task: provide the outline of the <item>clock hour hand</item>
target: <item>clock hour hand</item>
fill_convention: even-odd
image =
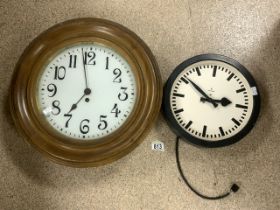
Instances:
[[[226,106],[232,103],[230,100],[225,97],[224,96],[221,100],[217,100],[213,99],[211,100],[217,103],[221,103],[222,106]],[[201,101],[204,102],[210,102],[209,99],[201,97]]]
[[[205,98],[205,100],[206,98],[208,102],[212,103],[214,107],[217,107],[218,105],[215,101],[206,94],[200,87],[191,80],[188,78],[186,79],[193,85],[196,90],[202,94]]]
[[[72,104],[71,108],[70,109],[67,114],[68,114],[72,111],[76,109],[78,104],[85,96],[90,94],[91,92],[92,91],[88,88],[87,87],[84,91],[84,94],[82,96],[76,103]]]

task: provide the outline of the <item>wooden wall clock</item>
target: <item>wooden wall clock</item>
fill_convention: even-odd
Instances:
[[[260,110],[260,95],[255,81],[247,69],[235,60],[221,55],[211,54],[206,54],[193,57],[183,62],[177,66],[169,78],[165,86],[164,93],[164,114],[171,128],[175,131],[177,135],[192,143],[200,146],[213,147],[218,147],[232,144],[243,138],[254,126]]]
[[[10,100],[10,107],[13,118],[17,127],[24,135],[29,143],[49,158],[59,163],[71,166],[80,167],[96,166],[111,162],[125,155],[137,146],[142,140],[156,118],[160,109],[162,90],[160,73],[155,59],[147,45],[134,33],[122,26],[107,20],[91,18],[69,20],[51,28],[44,32],[35,39],[23,53],[16,67],[11,85]]]

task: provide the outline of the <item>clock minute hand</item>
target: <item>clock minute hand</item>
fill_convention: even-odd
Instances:
[[[186,79],[193,85],[195,89],[203,95],[207,100],[208,101],[213,104],[214,107],[217,107],[218,106],[216,102],[205,93],[200,87],[191,80],[188,78]]]
[[[82,52],[83,66],[84,71],[85,81],[86,88],[88,88],[88,81],[86,67],[85,68],[86,64],[85,61],[86,63],[86,58],[84,56],[84,52],[82,47]]]

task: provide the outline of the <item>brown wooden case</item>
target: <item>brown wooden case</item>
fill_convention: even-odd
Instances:
[[[106,20],[94,18],[84,18],[71,20],[58,24],[39,35],[27,48],[22,55],[15,69],[11,85],[10,98],[10,110],[16,126],[24,136],[27,141],[45,156],[58,163],[70,166],[79,167],[85,167],[102,165],[118,159],[125,155],[135,148],[143,139],[151,127],[159,112],[161,103],[162,93],[162,86],[160,74],[155,58],[148,47],[137,35],[126,28],[113,22]],[[135,77],[137,85],[137,99],[133,110],[126,122],[117,130],[108,136],[95,140],[80,141],[64,136],[54,129],[47,123],[37,102],[38,84],[38,79],[44,67],[60,50],[78,43],[97,43],[113,49],[123,56],[127,60],[131,67]]]

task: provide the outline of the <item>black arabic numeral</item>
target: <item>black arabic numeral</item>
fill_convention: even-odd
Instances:
[[[59,115],[61,111],[60,106],[59,108],[60,104],[60,101],[56,100],[52,102],[53,109],[52,110],[52,114],[55,115]]]
[[[77,55],[70,55],[69,60],[69,68],[76,68]]]
[[[118,97],[120,101],[124,101],[128,99],[128,93],[126,92],[127,88],[128,87],[121,87],[122,92],[118,94]]]
[[[105,115],[100,115],[100,123],[98,125],[98,129],[101,130],[105,130],[107,128],[108,124],[106,120],[104,120],[108,117]]]
[[[64,114],[65,117],[69,117],[70,118],[66,121],[65,126],[67,129],[68,127],[70,119],[71,121],[72,115],[73,114]]]
[[[113,70],[113,74],[116,75],[116,76],[113,81],[113,82],[120,83],[122,82],[122,79],[118,77],[120,77],[122,72],[121,71],[119,68],[117,68]]]
[[[121,112],[118,108],[117,104],[115,102],[113,109],[112,108],[111,113],[114,113],[116,118],[118,117],[118,116]]]
[[[91,120],[85,119],[81,121],[80,126],[80,132],[83,134],[87,134],[89,131],[89,125],[88,125],[90,121]]]
[[[58,66],[60,67],[56,66],[55,65],[55,70],[54,79],[57,80],[57,79],[62,80],[65,78],[66,74],[66,68],[63,66]]]
[[[92,51],[88,51],[90,52],[85,52],[84,63],[84,64],[89,65],[96,65],[96,61],[94,60],[96,56],[96,54]]]
[[[52,94],[47,96],[51,97],[55,96],[57,92],[57,88],[55,84],[52,83],[47,86],[47,90]]]

